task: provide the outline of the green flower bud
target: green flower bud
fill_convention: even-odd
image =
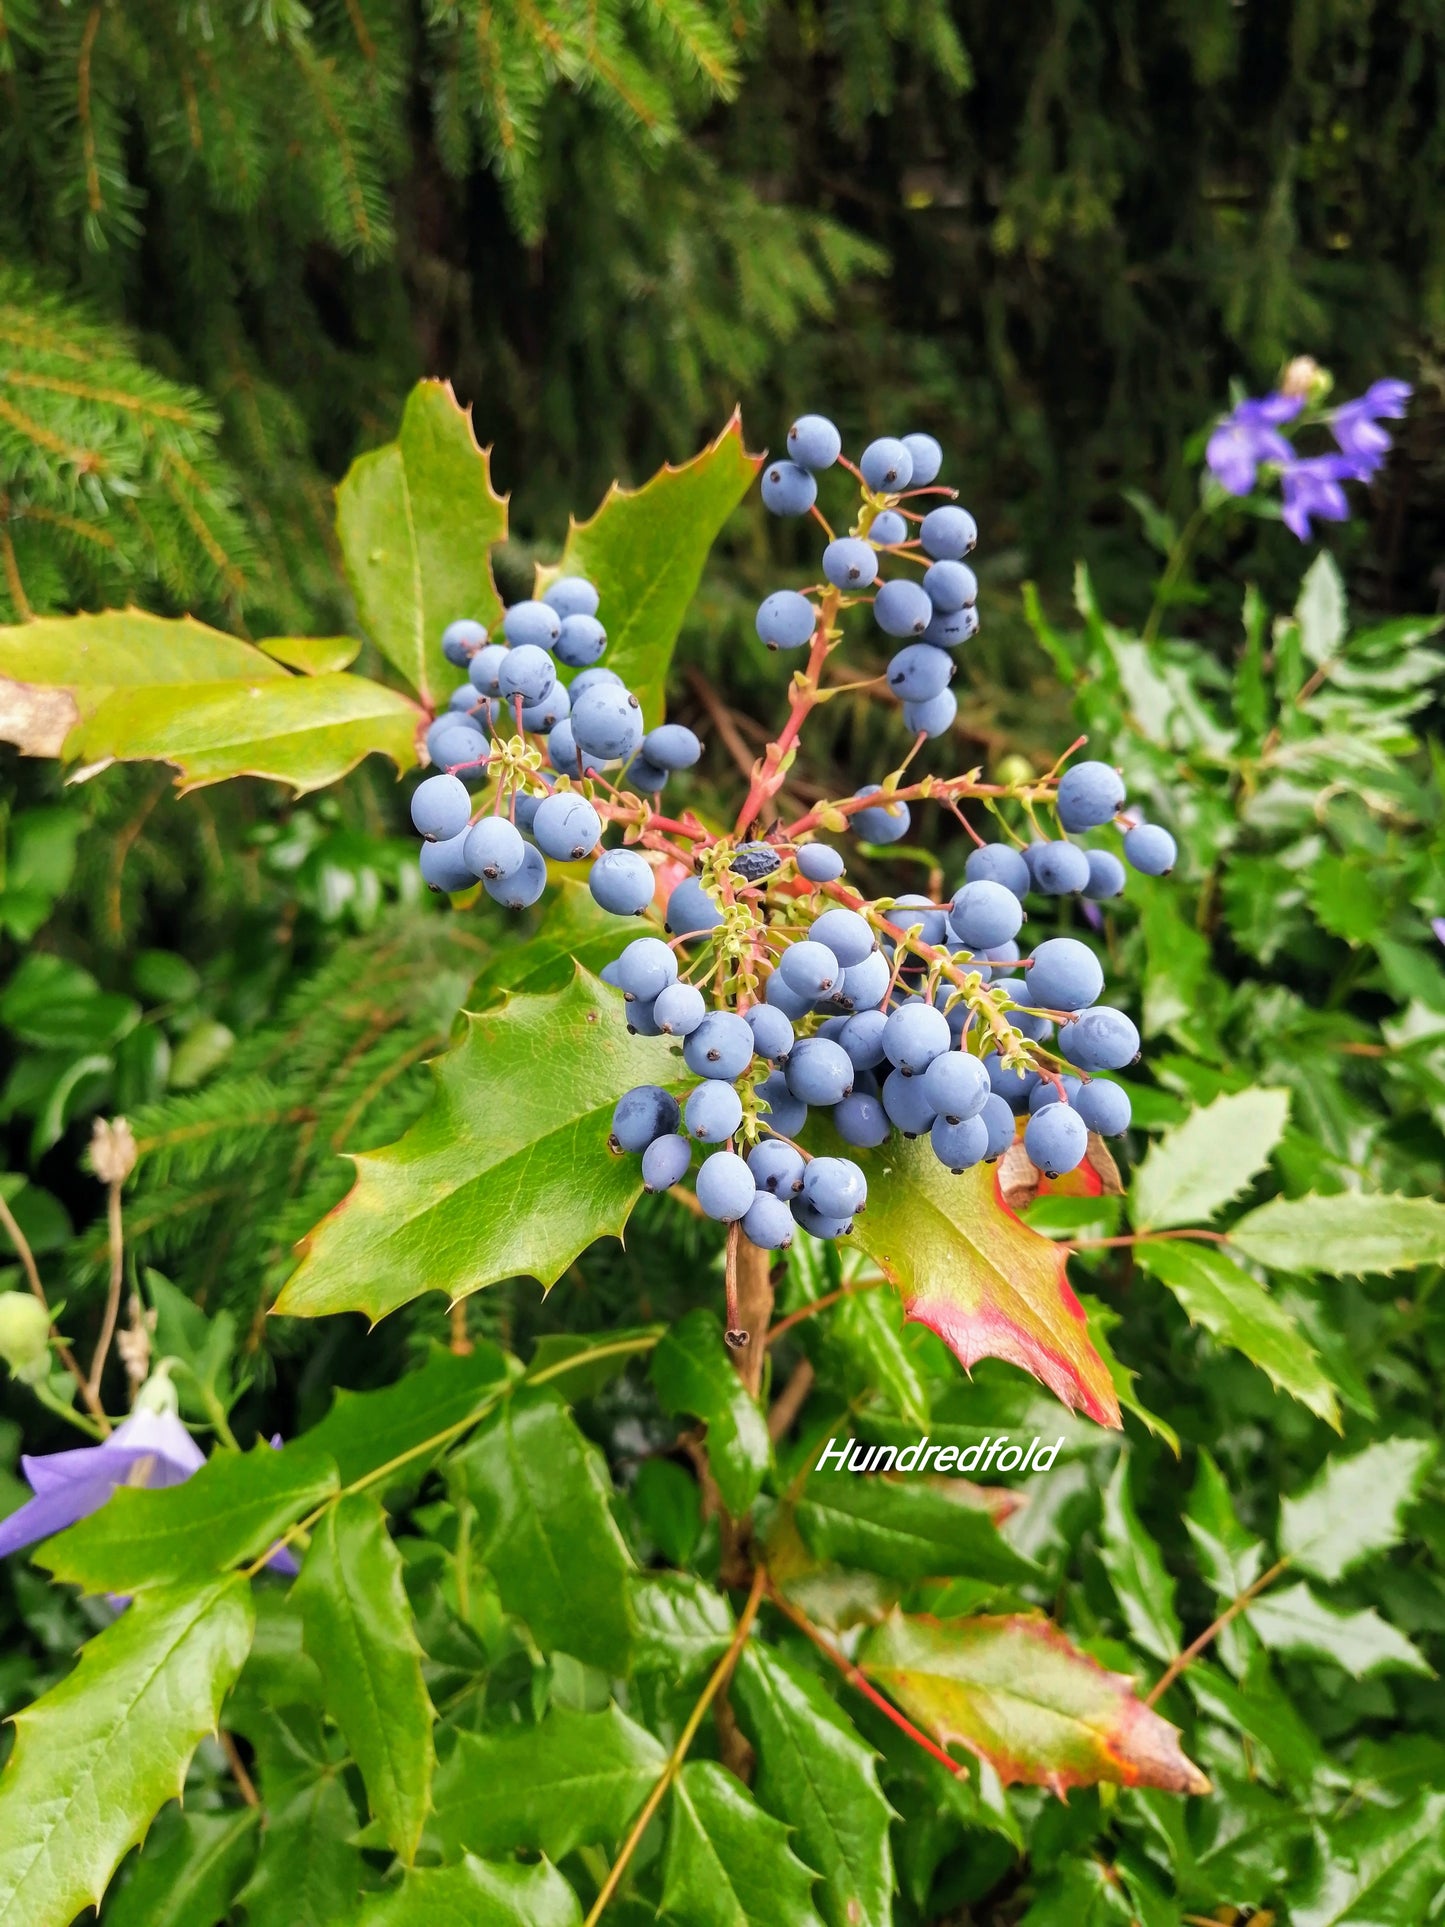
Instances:
[[[45,1307],[30,1293],[10,1291],[0,1293],[0,1357],[15,1375],[28,1382],[44,1375],[49,1363],[49,1317]]]

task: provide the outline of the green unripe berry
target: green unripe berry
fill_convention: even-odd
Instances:
[[[0,1357],[16,1376],[27,1382],[43,1377],[49,1365],[49,1317],[45,1307],[29,1293],[9,1291],[0,1293]]]

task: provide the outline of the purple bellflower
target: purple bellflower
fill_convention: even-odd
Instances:
[[[1372,384],[1365,394],[1343,405],[1330,415],[1330,424],[1343,458],[1349,462],[1351,478],[1363,481],[1371,479],[1381,466],[1392,445],[1391,435],[1379,425],[1383,418],[1398,419],[1403,416],[1412,390],[1410,384],[1396,379],[1382,379]]]
[[[1293,459],[1292,445],[1279,433],[1279,427],[1299,414],[1304,405],[1304,397],[1275,393],[1263,398],[1242,400],[1215,428],[1206,447],[1206,464],[1229,495],[1246,496],[1254,487],[1259,466],[1264,462],[1287,463]]]
[[[1349,459],[1341,455],[1326,455],[1291,461],[1281,471],[1282,519],[1291,532],[1303,543],[1312,537],[1311,517],[1327,522],[1348,520],[1349,509],[1342,483],[1357,474]]]
[[[45,1539],[101,1508],[119,1485],[163,1487],[184,1483],[204,1462],[204,1456],[174,1412],[137,1410],[98,1445],[21,1459],[21,1468],[35,1496],[0,1523],[0,1557]]]

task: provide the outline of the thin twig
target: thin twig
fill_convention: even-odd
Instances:
[[[1201,1229],[1190,1228],[1177,1230],[1154,1231],[1100,1238],[1088,1238],[1060,1241],[1072,1249],[1124,1247],[1165,1240],[1199,1240],[1220,1243],[1228,1243],[1228,1235]]]
[[[111,1179],[107,1189],[107,1228],[110,1263],[109,1286],[104,1318],[92,1361],[87,1387],[90,1396],[98,1398],[104,1368],[117,1325],[123,1282],[123,1235],[121,1201],[122,1179]]]
[[[50,1308],[33,1253],[4,1196],[0,1193],[0,1222],[15,1248],[32,1292],[50,1317]],[[91,1390],[70,1347],[53,1335],[52,1321],[52,1339],[61,1362],[74,1380],[88,1409],[101,1428],[103,1435],[108,1435],[112,1428],[100,1402]]]
[[[765,1343],[770,1347],[792,1327],[854,1294],[880,1288],[889,1282],[885,1277],[851,1282],[824,1295],[778,1321],[770,1328]]]
[[[1212,1642],[1225,1627],[1286,1570],[1290,1563],[1287,1557],[1281,1559],[1234,1599],[1224,1611],[1186,1648],[1174,1659],[1159,1680],[1147,1695],[1144,1704],[1152,1708],[1173,1683]]]
[[[769,1436],[775,1443],[786,1435],[810,1394],[815,1380],[815,1372],[811,1361],[805,1357],[799,1360],[785,1385],[772,1404],[767,1421]]]
[[[258,1793],[231,1734],[223,1729],[219,1729],[218,1738],[238,1790],[245,1804],[252,1807],[260,1807],[260,1801]]]
[[[749,1595],[728,1648],[711,1675],[680,1734],[676,1744],[617,1857],[607,1878],[583,1926],[594,1927],[611,1901],[646,1828],[676,1778],[709,1707],[731,1675],[738,1656],[752,1628],[767,1582],[766,1570],[759,1566],[754,1573]]]

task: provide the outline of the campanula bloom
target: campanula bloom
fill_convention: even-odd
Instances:
[[[137,1410],[98,1445],[21,1459],[21,1469],[35,1496],[0,1523],[0,1557],[53,1535],[101,1508],[119,1485],[163,1487],[184,1483],[204,1462],[204,1456],[174,1412]]]
[[[1304,397],[1277,393],[1265,397],[1243,400],[1212,432],[1206,448],[1206,464],[1228,493],[1244,497],[1254,488],[1258,467],[1265,462],[1287,463],[1294,457],[1291,445],[1279,432],[1280,425],[1295,418],[1304,406]]]
[[[1356,472],[1349,458],[1341,455],[1324,455],[1289,462],[1281,471],[1282,517],[1285,524],[1302,543],[1312,536],[1311,518],[1327,521],[1348,520],[1349,509],[1342,482],[1354,477]]]
[[[1341,453],[1351,465],[1353,479],[1368,480],[1377,472],[1392,446],[1392,437],[1380,424],[1383,418],[1398,419],[1402,417],[1412,391],[1409,383],[1394,379],[1383,379],[1372,384],[1365,394],[1333,411],[1330,417],[1330,424]]]

